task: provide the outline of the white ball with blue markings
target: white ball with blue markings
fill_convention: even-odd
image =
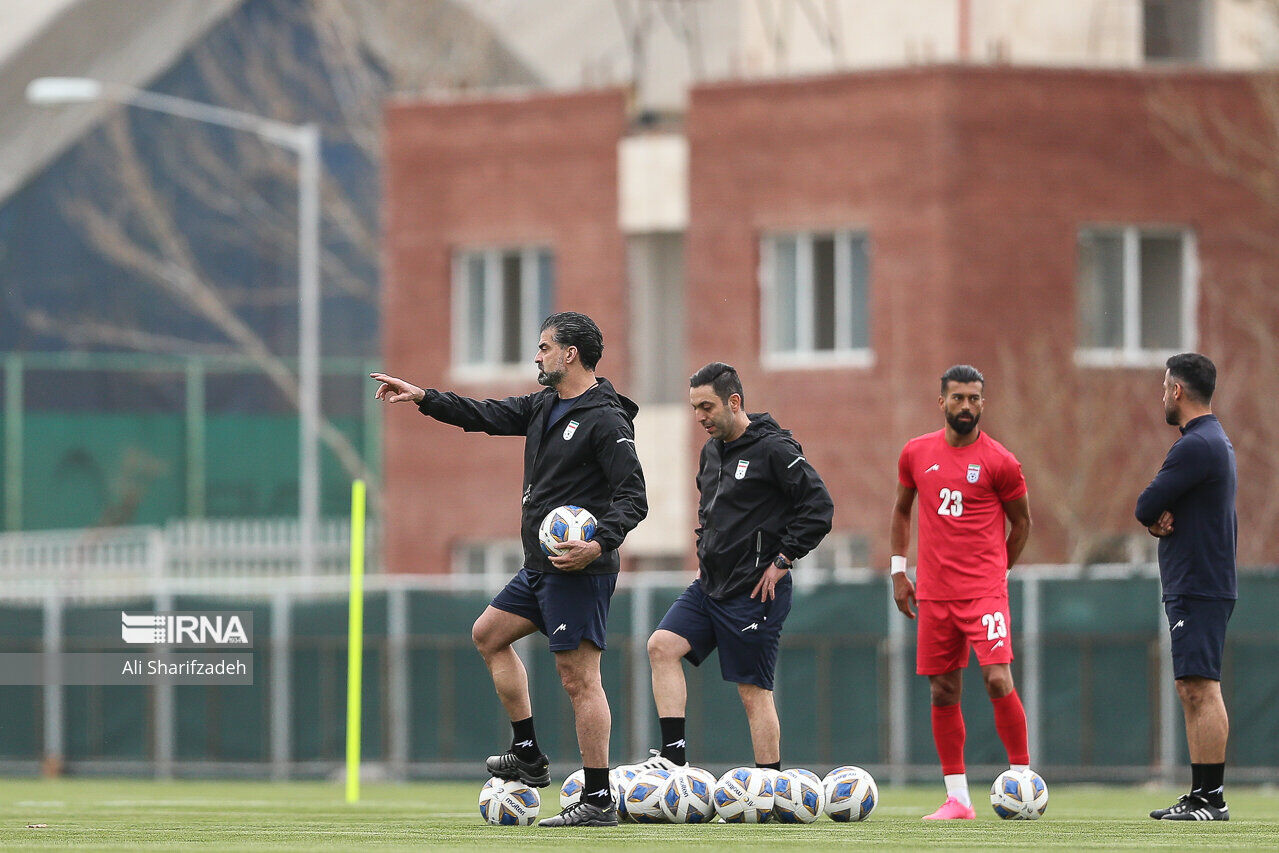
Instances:
[[[557,556],[565,551],[565,542],[572,540],[590,541],[594,537],[598,522],[591,512],[580,507],[569,505],[559,507],[548,513],[539,527],[539,541],[544,552],[550,556]]]
[[[662,793],[661,806],[668,821],[675,823],[707,823],[715,817],[715,809],[712,798],[717,781],[715,777],[703,768],[687,767],[672,771],[671,777]]]
[[[631,779],[626,789],[624,801],[629,819],[639,823],[661,823],[667,820],[662,805],[662,795],[673,773],[660,768],[650,768],[644,770]]]
[[[1048,801],[1048,791],[1044,780],[1032,769],[1019,770],[1009,769],[1000,774],[993,783],[991,789],[991,802],[993,810],[1001,819],[1033,820],[1038,819],[1045,812]]]
[[[578,769],[568,776],[561,786],[559,795],[561,810],[566,809],[580,801],[584,788],[584,773],[583,769]]]
[[[806,824],[814,822],[823,814],[825,803],[825,793],[823,781],[812,772],[805,769],[791,769],[775,774],[773,782],[774,794],[773,820],[783,823],[801,823]]]
[[[738,767],[727,772],[718,780],[713,795],[716,812],[726,823],[765,823],[771,818],[774,801],[772,782],[770,774],[758,768]]]
[[[626,791],[632,780],[642,771],[633,765],[621,765],[610,770],[609,778],[614,797],[615,806],[618,812],[619,820],[631,820],[626,805]]]
[[[479,799],[479,811],[484,820],[491,825],[510,826],[529,826],[537,820],[540,809],[540,797],[536,789],[532,788],[517,780],[503,780],[495,777],[488,780],[482,788]]]
[[[837,768],[827,775],[824,780],[825,804],[825,813],[834,820],[840,822],[855,822],[867,819],[878,805],[878,792],[876,783],[872,776],[862,768],[850,765]]]

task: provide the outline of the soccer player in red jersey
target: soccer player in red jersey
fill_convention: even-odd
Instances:
[[[998,731],[1013,769],[1029,766],[1026,718],[1011,675],[1012,650],[1007,575],[1024,548],[1031,526],[1026,484],[1016,457],[978,427],[984,404],[984,376],[972,366],[955,365],[942,374],[939,404],[946,421],[944,429],[914,438],[905,445],[899,459],[899,482],[891,527],[891,572],[895,603],[902,613],[915,620],[918,606],[917,673],[929,677],[932,728],[947,791],[946,803],[924,819],[975,819],[964,767],[965,727],[961,711],[962,671],[968,664],[970,646],[976,651]],[[917,494],[920,500],[917,587],[905,572],[912,511]]]

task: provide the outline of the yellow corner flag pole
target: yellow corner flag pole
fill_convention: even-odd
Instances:
[[[351,523],[350,528],[350,579],[349,618],[346,777],[346,803],[356,803],[359,799],[360,774],[363,611],[364,534],[365,518],[365,482],[356,479],[352,485]]]

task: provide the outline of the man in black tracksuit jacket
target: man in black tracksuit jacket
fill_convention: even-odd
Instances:
[[[514,731],[510,751],[488,758],[486,768],[491,775],[540,787],[550,784],[549,762],[537,745],[525,669],[511,646],[517,640],[538,630],[547,635],[561,679],[573,703],[586,783],[581,802],[540,823],[550,826],[609,826],[617,823],[608,777],[609,706],[600,681],[600,657],[605,645],[607,613],[619,570],[618,549],[629,532],[648,514],[644,479],[635,446],[633,420],[639,408],[593,372],[604,347],[598,327],[585,315],[564,311],[544,321],[536,361],[543,392],[500,400],[477,400],[415,386],[384,374],[372,374],[382,383],[377,396],[389,402],[414,401],[423,414],[470,431],[526,436],[521,530],[525,559],[523,568],[492,601],[473,626],[473,638],[489,669]],[[549,511],[568,504],[592,512],[598,524],[590,541],[570,541],[562,555],[548,557],[540,547],[538,528]]]
[[[1210,407],[1216,381],[1216,367],[1207,357],[1193,352],[1169,357],[1164,378],[1164,407],[1167,424],[1178,426],[1182,434],[1169,451],[1159,472],[1138,498],[1135,516],[1159,541],[1158,556],[1164,605],[1169,625],[1174,676],[1183,708],[1192,772],[1191,792],[1170,807],[1150,812],[1152,818],[1166,820],[1229,820],[1224,794],[1224,767],[1228,730],[1228,718],[1220,684],[1226,629],[1237,598],[1236,569],[1237,531],[1236,501],[1237,471],[1233,446]]]
[[[662,746],[645,764],[669,769],[686,763],[685,724],[686,687],[680,659],[687,658],[696,666],[718,647],[722,678],[736,683],[747,714],[756,765],[780,770],[780,728],[773,699],[773,683],[780,633],[791,604],[790,564],[812,551],[832,527],[833,503],[821,478],[804,457],[801,446],[767,414],[746,414],[740,378],[732,367],[716,361],[699,370],[690,380],[690,398],[697,422],[710,435],[701,452],[697,482],[700,495],[697,532],[698,578],[674,603],[648,642],[655,700],[662,732]]]

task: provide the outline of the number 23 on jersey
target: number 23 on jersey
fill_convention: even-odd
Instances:
[[[958,489],[942,488],[939,493],[940,503],[936,513],[941,516],[959,517],[963,516],[963,493]]]

